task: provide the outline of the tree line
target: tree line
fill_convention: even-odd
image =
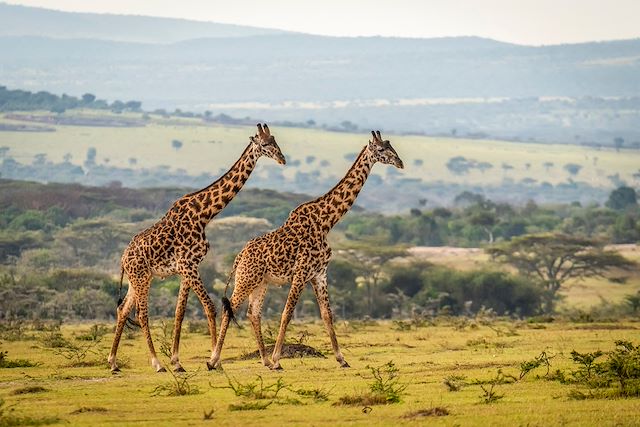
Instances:
[[[590,274],[601,274],[612,266],[627,268],[629,264],[605,251],[606,243],[637,243],[640,238],[640,213],[635,189],[622,187],[612,191],[605,206],[581,206],[577,204],[539,206],[533,203],[522,206],[495,203],[480,194],[460,193],[453,208],[414,209],[403,215],[387,216],[360,211],[350,212],[332,234],[336,241],[329,277],[334,309],[341,318],[378,318],[424,316],[441,313],[464,315],[489,309],[501,315],[526,316],[554,312],[559,290],[567,278]],[[175,199],[189,190],[185,189],[136,190],[119,187],[84,187],[79,185],[47,184],[0,180],[0,318],[55,318],[59,319],[110,318],[115,311],[119,273],[119,257],[132,236],[157,219]],[[309,197],[266,190],[247,189],[242,191],[221,217],[212,223],[207,233],[213,249],[201,266],[201,273],[208,290],[219,302],[233,257],[246,241],[279,225],[292,209]],[[484,247],[494,260],[514,266],[512,270],[502,269],[493,264],[469,271],[458,271],[407,256],[406,248],[414,245]],[[172,316],[179,284],[177,277],[153,284],[150,300],[152,315]],[[527,266],[516,258],[528,247],[543,265],[559,255],[572,260],[552,275],[539,271],[535,264]],[[279,314],[288,292],[285,288],[271,290],[264,305],[266,316]],[[312,292],[305,290],[296,314],[302,316],[317,313]],[[200,305],[192,298],[187,309],[190,316],[202,316]]]
[[[58,95],[45,91],[33,92],[17,89],[11,90],[4,86],[0,86],[0,111],[31,111],[42,110],[57,113],[62,113],[69,109],[84,108],[106,110],[110,110],[114,112],[121,112],[128,111],[141,112],[142,102],[132,100],[124,102],[119,100],[109,103],[105,100],[97,99],[95,95],[88,93],[84,94],[80,98],[72,96],[66,94]]]

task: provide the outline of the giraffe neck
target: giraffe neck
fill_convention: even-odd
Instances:
[[[253,144],[250,143],[244,151],[241,156],[229,170],[217,180],[203,189],[193,193],[188,194],[174,204],[173,212],[177,208],[180,213],[191,217],[194,222],[199,223],[206,226],[220,211],[224,209],[240,190],[248,179],[256,165],[258,157],[254,151]]]
[[[328,233],[333,227],[345,214],[352,206],[368,177],[374,162],[370,158],[367,148],[365,146],[360,153],[352,166],[341,181],[331,190],[317,200],[318,207],[320,211],[321,228]]]

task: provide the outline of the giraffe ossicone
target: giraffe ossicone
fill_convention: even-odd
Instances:
[[[377,162],[389,164],[401,169],[405,166],[388,140],[383,140],[379,131],[372,131],[372,140],[364,147],[343,179],[326,194],[312,201],[302,204],[292,211],[283,225],[277,229],[249,241],[236,257],[230,277],[235,273],[235,286],[230,300],[224,304],[219,334],[213,355],[207,366],[211,369],[220,367],[220,356],[226,333],[234,311],[248,298],[247,315],[251,323],[263,365],[274,369],[281,369],[280,359],[287,326],[292,317],[295,306],[306,283],[311,282],[336,359],[341,367],[350,367],[339,348],[333,324],[333,315],[330,307],[327,283],[327,267],[332,253],[326,236],[333,227],[352,206],[368,177],[372,167]],[[282,315],[279,331],[271,360],[267,356],[261,330],[261,311],[268,285],[292,283]]]
[[[171,363],[176,371],[184,371],[179,361],[179,342],[189,291],[193,290],[203,306],[207,318],[211,339],[212,355],[216,344],[215,307],[201,280],[198,269],[200,263],[209,250],[209,244],[205,235],[205,227],[238,193],[251,174],[261,156],[269,157],[284,165],[286,161],[274,137],[266,124],[257,124],[258,133],[250,138],[250,142],[234,165],[221,177],[210,185],[200,190],[186,195],[177,200],[160,220],[150,227],[134,236],[122,255],[121,262],[121,287],[125,273],[129,283],[127,294],[117,308],[117,319],[114,339],[108,361],[113,372],[119,371],[116,361],[116,355],[123,328],[132,309],[136,306],[138,321],[148,344],[152,365],[158,373],[165,370],[157,357],[149,329],[148,312],[148,296],[153,276],[162,278],[177,274],[182,276],[176,308],[173,336]]]

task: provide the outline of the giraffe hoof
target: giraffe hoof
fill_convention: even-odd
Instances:
[[[117,367],[112,369],[111,368],[111,373],[115,375],[116,374],[120,373],[122,371]]]
[[[284,369],[279,365],[275,366],[273,366],[269,369],[276,371],[281,371]]]
[[[175,367],[174,372],[180,373],[183,373],[187,371],[181,366],[180,366],[176,368]]]
[[[158,373],[162,373],[166,372],[166,369],[164,367],[160,367],[156,372]]]
[[[350,365],[345,361],[342,362],[340,367],[343,368],[350,368]]]
[[[216,370],[222,370],[221,364],[219,363],[213,363],[207,360],[206,365],[209,371]]]

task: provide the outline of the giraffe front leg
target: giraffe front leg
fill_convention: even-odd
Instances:
[[[185,314],[186,306],[188,301],[189,287],[184,278],[183,277],[179,292],[178,301],[176,306],[173,337],[171,364],[173,365],[176,372],[185,372],[179,361],[179,347],[181,332],[181,327]]]
[[[108,362],[113,373],[121,371],[120,370],[117,365],[116,356],[119,344],[124,327],[135,300],[133,289],[129,288],[124,300],[117,309],[117,320],[114,338],[111,351],[108,357]]]
[[[347,368],[351,366],[346,361],[339,347],[333,323],[333,315],[330,307],[326,274],[326,269],[323,274],[314,278],[311,282],[313,290],[319,305],[321,316],[325,325],[326,330],[330,338],[335,357],[342,368]]]
[[[303,280],[298,279],[294,276],[285,306],[281,318],[281,322],[278,336],[274,348],[272,356],[272,370],[281,370],[282,368],[279,361],[281,357],[282,348],[284,344],[286,329],[293,315],[294,310],[305,283]]]

